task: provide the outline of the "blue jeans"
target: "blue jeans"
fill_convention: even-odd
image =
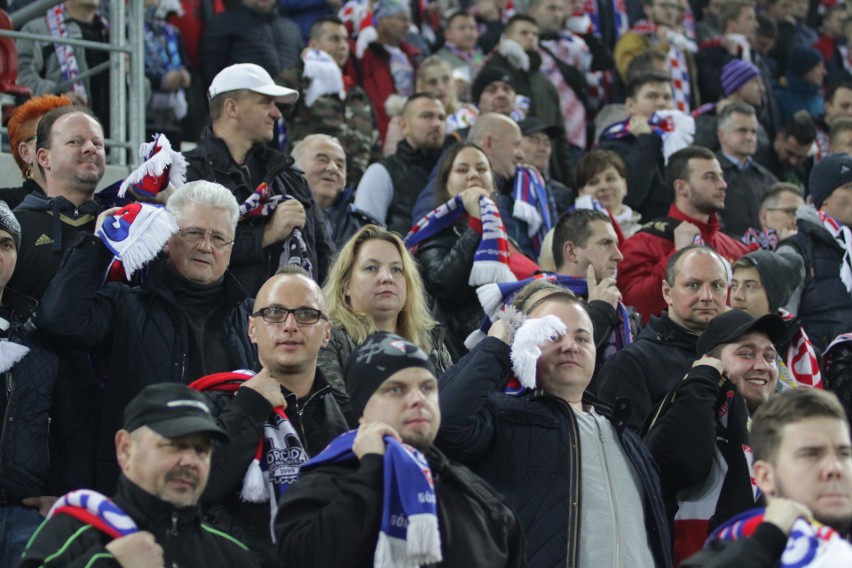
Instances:
[[[28,542],[35,531],[44,520],[37,509],[11,505],[0,506],[0,568],[13,568],[17,567]]]

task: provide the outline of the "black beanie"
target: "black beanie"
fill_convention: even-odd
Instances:
[[[759,250],[747,254],[740,258],[751,264],[759,274],[761,282],[766,292],[771,313],[776,313],[778,309],[787,303],[795,290],[802,282],[804,277],[804,265],[802,259],[797,255],[782,255],[775,252]]]
[[[425,368],[435,376],[435,369],[427,354],[411,342],[397,335],[387,332],[378,332],[371,335],[351,353],[344,365],[343,371],[344,379],[351,403],[351,414],[356,419],[360,418],[369,399],[382,383],[398,371],[413,367]]]
[[[479,72],[474,79],[471,88],[472,102],[478,106],[481,95],[488,85],[497,81],[502,81],[508,83],[513,89],[515,88],[511,74],[503,68],[495,66],[485,66]]]

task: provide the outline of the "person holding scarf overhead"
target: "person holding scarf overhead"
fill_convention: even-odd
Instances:
[[[496,491],[468,469],[451,462],[432,445],[441,422],[435,369],[426,353],[402,337],[384,331],[369,336],[348,358],[345,369],[346,385],[351,397],[353,415],[359,417],[359,427],[336,438],[323,452],[301,467],[299,480],[283,495],[273,527],[281,561],[284,566],[414,567],[420,565],[477,568],[523,567],[524,549],[518,520]]]
[[[439,163],[436,181],[436,210],[424,217],[406,238],[406,243],[421,265],[427,292],[435,299],[438,319],[448,327],[448,343],[457,357],[467,353],[464,342],[469,333],[476,329],[484,315],[476,296],[476,286],[489,283],[513,281],[530,277],[538,270],[538,266],[520,252],[507,238],[501,218],[493,201],[493,181],[491,165],[487,156],[476,144],[460,143],[449,150]],[[492,260],[484,253],[489,250],[500,251]]]

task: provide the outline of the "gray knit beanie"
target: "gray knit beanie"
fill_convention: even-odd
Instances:
[[[746,261],[756,268],[760,276],[761,282],[766,291],[771,314],[774,313],[788,302],[794,290],[802,283],[804,276],[804,265],[802,259],[797,255],[782,255],[771,251],[759,250],[744,255],[741,259]]]

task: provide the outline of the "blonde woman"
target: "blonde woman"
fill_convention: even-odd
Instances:
[[[329,316],[333,325],[332,336],[327,346],[321,349],[318,364],[328,382],[332,387],[345,392],[342,368],[350,353],[371,334],[377,331],[388,331],[406,338],[429,354],[439,376],[452,362],[443,340],[443,330],[431,317],[422,281],[417,266],[398,235],[374,225],[367,225],[356,232],[339,253],[329,270],[329,275],[323,290],[327,303]]]

